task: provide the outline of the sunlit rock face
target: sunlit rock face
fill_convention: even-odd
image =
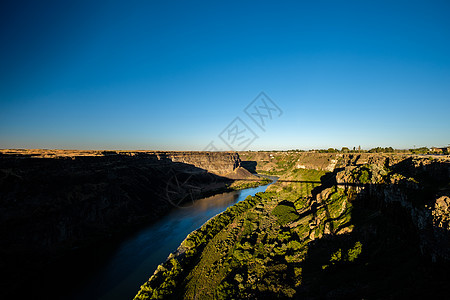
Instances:
[[[180,162],[193,165],[197,167],[218,175],[226,175],[231,173],[240,166],[240,159],[238,154],[233,152],[155,152],[155,155],[169,158],[172,162]]]

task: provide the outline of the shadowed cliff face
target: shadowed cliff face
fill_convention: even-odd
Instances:
[[[109,157],[145,157],[157,161],[160,165],[166,162],[179,162],[187,164],[191,164],[197,167],[218,175],[226,175],[234,171],[240,164],[240,159],[238,154],[233,152],[210,152],[188,151],[146,151],[142,150],[138,151],[121,151],[81,150],[57,150],[35,149],[5,149],[0,151],[0,157],[5,158],[54,158],[59,159],[63,158],[70,159],[88,159]]]
[[[74,249],[95,244],[119,232],[124,232],[141,224],[153,221],[175,206],[224,188],[235,181],[225,175],[233,177],[239,168],[239,156],[235,153],[179,152],[142,152],[52,151],[2,151],[0,158],[0,268],[8,274],[10,281],[4,282],[6,290],[13,290],[23,284],[23,280],[31,274],[39,277],[39,269]],[[240,171],[240,175],[249,175]]]

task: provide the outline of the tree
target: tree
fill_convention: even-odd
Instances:
[[[426,147],[419,147],[421,148],[409,149],[412,153],[417,154],[424,154],[429,152],[429,149]]]

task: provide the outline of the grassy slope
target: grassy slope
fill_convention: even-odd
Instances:
[[[142,287],[135,299],[165,298],[208,299],[252,298],[263,299],[300,297],[313,298],[361,298],[408,297],[417,296],[427,288],[425,283],[440,287],[445,286],[446,276],[438,277],[440,273],[423,261],[417,247],[417,237],[409,233],[410,224],[400,215],[385,215],[380,212],[380,207],[361,205],[362,200],[356,200],[356,188],[336,185],[323,171],[294,168],[296,156],[278,160],[269,173],[281,175],[278,182],[269,187],[268,191],[247,199],[214,218],[197,231],[190,234],[180,247],[177,254],[172,254],[169,258]],[[362,184],[370,182],[381,185],[388,176],[396,176],[381,170],[375,175],[365,165],[354,169],[347,174],[351,183]]]
[[[313,188],[319,185],[320,179],[325,173],[324,171],[298,169],[282,174],[279,182],[271,186],[269,191],[248,198],[244,201],[246,206],[234,214],[231,208],[211,221],[198,231],[191,234],[183,243],[179,251],[185,254],[175,256],[163,265],[149,281],[143,285],[136,299],[157,298],[177,295],[186,299],[204,298],[226,298],[231,294],[250,295],[254,292],[272,294],[291,295],[295,293],[294,287],[301,276],[301,269],[299,265],[305,254],[310,232],[309,222],[312,218],[309,214],[300,219],[300,212],[307,204]]]

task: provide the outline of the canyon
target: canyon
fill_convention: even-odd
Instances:
[[[195,299],[262,299],[285,298],[307,299],[438,298],[448,296],[450,233],[449,219],[450,187],[450,160],[446,157],[427,157],[392,154],[337,154],[281,152],[246,152],[240,154],[243,164],[258,172],[278,175],[279,179],[265,191],[231,207],[188,236],[181,244],[141,287],[135,299],[161,299],[172,298]]]
[[[167,214],[172,208],[187,205],[198,198],[224,191],[268,183],[254,174],[273,175],[280,178],[263,193],[258,193],[230,207],[187,236],[175,252],[167,253],[168,257],[156,270],[148,270],[149,280],[143,284],[135,299],[171,298],[202,299],[255,298],[260,299],[285,298],[333,299],[368,298],[439,297],[448,293],[450,249],[450,159],[444,156],[422,156],[406,154],[336,153],[316,153],[289,151],[200,152],[144,151],[20,150],[0,150],[0,230],[1,266],[8,278],[2,282],[2,297],[11,297],[21,293],[25,284],[31,299],[45,294],[47,298],[63,298],[70,285],[70,278],[56,278],[63,267],[75,276],[82,276],[83,264],[96,263],[87,259],[90,253]],[[49,281],[52,294],[41,286]],[[46,277],[50,273],[57,275]]]
[[[248,186],[261,184],[260,179],[241,167],[238,153],[139,151],[92,151],[70,150],[0,150],[0,248],[1,253],[0,266],[8,275],[8,279],[3,281],[1,290],[6,296],[10,296],[20,290],[26,280],[30,290],[38,293],[42,285],[43,270],[55,267],[54,274],[63,266],[73,261],[83,260],[83,253],[88,253],[99,246],[156,220],[175,207],[218,192],[238,188],[242,183]],[[30,276],[37,278],[29,281]]]

